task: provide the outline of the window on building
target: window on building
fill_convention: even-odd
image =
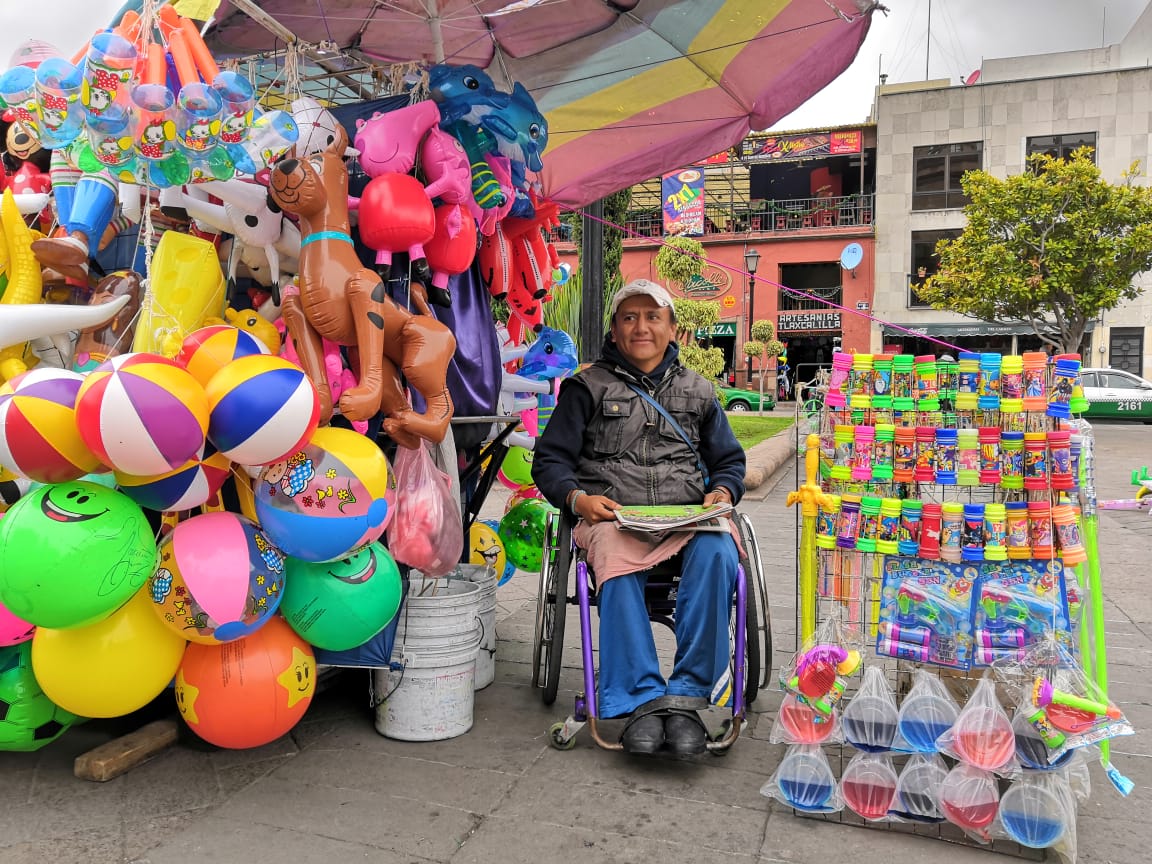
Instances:
[[[940,266],[935,250],[937,242],[942,239],[955,239],[962,232],[958,229],[945,230],[912,232],[911,253],[911,270],[908,276],[909,291],[907,301],[908,308],[926,308],[930,305],[922,300],[917,293],[917,288],[929,277],[935,274]]]
[[[1144,331],[1142,327],[1111,327],[1109,337],[1109,366],[1115,369],[1120,369],[1139,375],[1142,371],[1144,347]]]
[[[1094,162],[1097,136],[1095,132],[1084,133],[1028,137],[1026,144],[1026,156],[1031,156],[1035,154],[1046,154],[1055,158],[1066,159],[1078,148],[1086,146],[1092,149]]]
[[[982,142],[977,142],[962,143],[913,148],[914,169],[913,210],[948,209],[960,208],[969,202],[961,187],[960,179],[965,172],[982,168]]]

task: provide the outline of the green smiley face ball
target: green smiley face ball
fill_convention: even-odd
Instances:
[[[17,616],[41,627],[60,629],[85,626],[106,618],[139,590],[156,566],[156,548],[151,529],[141,509],[124,494],[92,482],[78,481],[40,487],[18,501],[0,521],[0,602]]]

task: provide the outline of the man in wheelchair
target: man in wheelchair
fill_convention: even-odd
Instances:
[[[738,570],[739,549],[730,535],[715,532],[671,533],[661,539],[618,529],[612,512],[622,506],[738,502],[744,491],[745,456],[716,397],[712,383],[680,364],[673,299],[661,285],[638,279],[618,290],[611,303],[611,324],[598,361],[563,383],[554,412],[535,450],[532,475],[537,487],[554,506],[570,509],[579,519],[572,538],[585,552],[597,584],[600,622],[599,717],[628,717],[620,743],[631,753],[653,753],[665,747],[680,757],[705,751],[708,733],[696,709],[722,703],[733,687],[730,675],[729,621]],[[648,570],[680,553],[682,563],[674,616],[677,648],[671,677],[663,680],[644,599]]]

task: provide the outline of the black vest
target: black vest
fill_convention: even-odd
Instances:
[[[702,502],[706,490],[694,456],[681,435],[649,404],[628,386],[630,374],[601,360],[573,377],[590,391],[594,409],[585,431],[576,478],[586,493],[605,495],[623,505],[662,505]],[[653,396],[675,419],[697,448],[704,415],[716,397],[713,386],[699,374],[677,365],[656,386]]]

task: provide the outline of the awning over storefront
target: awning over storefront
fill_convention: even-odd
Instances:
[[[951,337],[1034,335],[1034,331],[1030,325],[1023,323],[996,323],[980,321],[959,323],[930,323],[884,324],[883,331],[885,336],[898,337],[911,335]],[[1086,329],[1090,332],[1094,329],[1096,321],[1091,321]],[[1056,327],[1052,324],[1049,332],[1056,333]]]

